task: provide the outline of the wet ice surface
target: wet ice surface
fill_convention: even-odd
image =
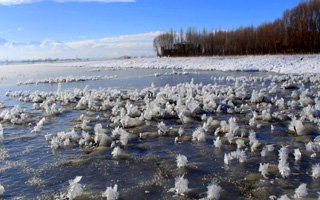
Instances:
[[[223,191],[218,191],[221,199],[267,199],[271,196],[279,197],[286,194],[293,198],[299,186],[305,182],[308,193],[307,198],[313,199],[317,198],[320,187],[316,164],[319,163],[319,138],[315,139],[318,135],[320,104],[319,99],[319,78],[311,75],[305,76],[290,76],[264,72],[180,71],[153,69],[118,69],[90,70],[80,67],[64,67],[57,69],[35,69],[31,72],[23,68],[19,70],[6,68],[1,76],[0,101],[5,107],[0,110],[3,129],[3,139],[0,145],[0,183],[5,187],[4,198],[45,199],[66,197],[69,189],[69,180],[73,180],[76,176],[82,176],[80,182],[83,187],[83,193],[79,198],[101,199],[107,187],[112,187],[117,184],[120,199],[195,199],[215,197],[215,193],[207,194],[208,186],[212,189],[221,187]],[[37,81],[60,77],[89,77],[88,80],[57,83],[36,83]],[[301,152],[301,160],[295,160],[296,148]],[[35,80],[32,84],[25,85],[17,84],[29,80]],[[186,157],[187,161],[180,157],[179,168],[176,161],[179,154]],[[89,79],[96,77],[117,77],[112,79]],[[262,167],[263,175],[259,172],[260,164],[269,164]],[[184,183],[184,179],[188,180],[187,189]],[[213,145],[220,139],[221,145]]]

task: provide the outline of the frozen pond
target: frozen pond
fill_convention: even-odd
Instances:
[[[188,71],[161,69],[116,69],[92,70],[87,67],[63,67],[61,64],[58,68],[30,69],[19,67],[2,66],[0,92],[0,101],[4,106],[0,111],[0,118],[3,129],[3,138],[0,144],[0,184],[5,187],[3,199],[44,199],[65,198],[69,188],[69,181],[78,176],[82,176],[80,183],[83,188],[82,199],[103,199],[101,195],[108,187],[118,185],[119,199],[199,199],[207,197],[207,186],[214,182],[222,188],[221,199],[266,199],[279,197],[286,194],[291,198],[297,195],[296,188],[303,183],[307,184],[309,199],[317,199],[320,188],[320,180],[314,173],[320,173],[320,167],[312,169],[319,161],[320,148],[319,129],[320,106],[319,95],[320,78],[316,76],[291,76],[265,72]],[[175,187],[175,178],[183,175],[188,181],[188,190],[182,192],[169,190]],[[176,159],[178,154],[186,156],[188,161],[186,165],[178,169]],[[268,163],[267,175],[263,177],[258,170],[261,163]],[[301,159],[297,158],[297,148],[301,153]],[[231,152],[237,152],[229,156]]]

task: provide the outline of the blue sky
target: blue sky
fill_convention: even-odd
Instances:
[[[201,29],[205,26],[208,30],[221,29],[234,29],[241,26],[254,25],[272,21],[277,18],[281,17],[284,10],[291,8],[298,4],[299,0],[196,0],[0,0],[0,60],[48,58],[70,58],[79,57],[83,58],[116,57],[124,55],[147,56],[155,55],[152,49],[152,38],[161,32],[171,28],[178,29],[192,26]]]

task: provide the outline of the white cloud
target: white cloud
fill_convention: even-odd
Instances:
[[[153,56],[156,54],[153,50],[153,40],[160,32],[150,32],[148,33],[127,35],[88,40],[81,40],[65,42],[60,42],[49,39],[43,40],[42,42],[20,43],[8,41],[4,39],[0,39],[0,60],[9,60],[32,59],[57,58],[95,58],[118,57],[126,55],[131,56]]]
[[[115,37],[109,37],[100,39],[100,42],[115,42],[132,41],[139,41],[148,40],[152,40],[162,32],[159,31],[155,31],[157,32],[152,32],[141,34],[136,34],[126,35]]]
[[[54,0],[57,2],[62,2],[60,3],[69,2],[92,2],[107,3],[117,3],[115,2],[122,3],[126,3],[135,2],[135,0]]]
[[[0,0],[0,5],[4,5],[8,6],[13,5],[25,4],[32,3],[40,2],[42,0]]]
[[[134,2],[137,0],[52,0],[52,1],[60,3],[71,2],[91,2],[108,3],[127,3]],[[45,0],[0,0],[0,5],[10,6],[13,5],[28,4],[32,3],[41,2]]]
[[[71,48],[75,48],[88,47],[97,45],[97,44],[96,40],[79,40],[81,41],[76,41],[66,42],[65,45]]]

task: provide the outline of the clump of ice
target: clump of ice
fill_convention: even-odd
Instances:
[[[307,184],[304,183],[299,186],[299,187],[295,189],[295,193],[294,198],[303,198],[307,196],[308,194],[307,188]]]
[[[33,129],[32,132],[37,133],[39,133],[41,131],[46,120],[46,119],[44,116],[37,124]]]
[[[79,143],[79,146],[85,146],[89,145],[90,138],[91,138],[88,132],[84,131],[82,131],[82,136],[78,143]]]
[[[275,129],[275,128],[272,124],[270,127],[271,133],[273,133]]]
[[[205,132],[203,128],[202,127],[198,127],[193,133],[192,136],[192,140],[195,141],[204,142],[206,138]]]
[[[112,137],[116,137],[121,134],[122,128],[120,128],[119,126],[117,127],[113,130],[112,130],[111,134],[112,132]]]
[[[207,186],[207,195],[206,199],[211,200],[216,200],[220,199],[221,193],[223,190],[217,183],[213,182],[211,184]]]
[[[265,164],[260,163],[259,170],[260,173],[261,171],[261,175],[266,179],[268,179],[268,177],[267,177],[269,174],[268,170],[269,166],[269,163],[263,163]]]
[[[220,137],[219,135],[216,139],[215,141],[214,139],[214,146],[217,148],[221,148],[222,144]]]
[[[18,80],[17,85],[22,85],[39,84],[43,84],[50,83],[48,84],[59,83],[64,83],[79,82],[91,80],[108,80],[117,78],[117,76],[69,76],[63,77],[59,76],[61,77],[56,77],[52,78],[35,80],[19,81]],[[60,91],[59,89],[58,91]]]
[[[260,153],[261,157],[263,157],[267,156],[268,150],[266,146],[264,146],[261,151]]]
[[[158,126],[158,133],[159,135],[163,135],[167,133],[168,133],[169,129],[163,121],[162,120],[159,124],[158,122],[157,128]]]
[[[5,190],[4,186],[0,184],[0,196],[2,196],[4,194]]]
[[[112,132],[112,136],[116,138],[116,137],[120,137],[119,138],[120,143],[124,146],[127,145],[127,144],[129,140],[130,135],[127,131],[122,128],[118,127],[116,127]]]
[[[304,134],[305,132],[304,133],[305,128],[301,120],[294,118],[293,118],[289,125],[289,130],[296,133],[299,136]]]
[[[312,167],[312,177],[317,179],[318,178],[320,177],[320,163],[316,163],[318,164],[314,164]]]
[[[263,96],[264,96],[262,93],[255,90],[253,90],[251,96],[251,103],[259,103],[263,100]]]
[[[320,144],[319,142],[315,142],[309,141],[305,146],[307,151],[310,152],[319,152],[320,150]]]
[[[102,193],[102,197],[106,197],[107,199],[108,200],[117,200],[119,197],[119,192],[117,191],[118,189],[118,185],[116,184],[112,187],[107,187],[105,191]]]
[[[56,150],[62,145],[59,140],[57,136],[53,136],[55,137],[52,137],[50,144],[50,147],[54,150]]]
[[[73,199],[74,199],[79,196],[82,195],[83,191],[83,187],[79,182],[81,181],[82,177],[83,176],[76,176],[75,179],[71,180],[69,180],[69,189],[67,195],[68,198],[72,200]]]
[[[176,157],[177,166],[178,168],[182,168],[186,166],[188,162],[188,160],[186,156],[184,155],[178,154]]]
[[[234,134],[231,132],[227,132],[225,135],[225,136],[230,144],[232,144],[234,138]]]
[[[0,160],[3,160],[7,158],[8,157],[9,157],[8,151],[6,149],[2,148],[0,148]]]
[[[129,136],[130,136],[128,132],[124,130],[123,130],[120,135],[120,136],[119,140],[121,144],[125,146],[125,144],[126,146],[129,140]]]
[[[111,154],[112,154],[113,158],[118,158],[123,154],[123,150],[118,146],[114,148]]]
[[[289,163],[287,161],[289,153],[289,149],[286,147],[282,147],[279,151],[279,162],[278,167],[279,171],[283,178],[285,178],[289,176],[291,171],[289,165]]]
[[[256,133],[252,130],[250,130],[249,137],[249,143],[251,146],[251,152],[257,151],[256,150],[260,145],[260,143],[256,137]]]
[[[176,195],[183,195],[181,196],[185,195],[185,193],[189,192],[190,188],[189,190],[188,185],[189,184],[188,180],[184,178],[184,175],[180,176],[179,176],[175,178],[175,184],[174,188],[169,189],[169,192],[175,192]]]
[[[180,127],[178,131],[179,136],[181,137],[184,133],[184,128],[182,127]]]
[[[237,139],[236,142],[237,145],[237,149],[241,149],[245,147],[245,144],[243,139]]]
[[[1,123],[0,124],[0,141],[1,143],[4,139],[3,127]]]
[[[290,200],[290,198],[285,194],[283,195],[279,198],[276,200]]]
[[[271,112],[270,109],[266,109],[268,110],[263,110],[262,113],[262,120],[266,121],[270,121],[272,118]]]
[[[232,118],[229,118],[228,122],[229,128],[228,127],[230,133],[236,134],[239,130],[239,126],[236,121],[236,118],[234,117],[230,117]]]
[[[301,157],[302,155],[299,149],[300,148],[298,148],[294,150],[294,156],[296,161],[302,160],[301,159]]]
[[[229,165],[231,160],[235,159],[239,159],[237,160],[241,163],[246,162],[247,158],[244,150],[241,150],[237,149],[237,150],[230,153],[228,154],[227,152],[224,156],[224,163],[227,165]]]
[[[2,110],[0,114],[0,121],[10,122],[12,124],[24,124],[31,121],[29,119],[27,114],[23,111],[21,109],[19,105],[17,105],[10,109],[8,109]]]
[[[96,124],[94,128],[95,137],[94,138],[95,143],[99,146],[107,146],[109,140],[109,136],[105,134],[105,130],[103,129],[101,124]]]

